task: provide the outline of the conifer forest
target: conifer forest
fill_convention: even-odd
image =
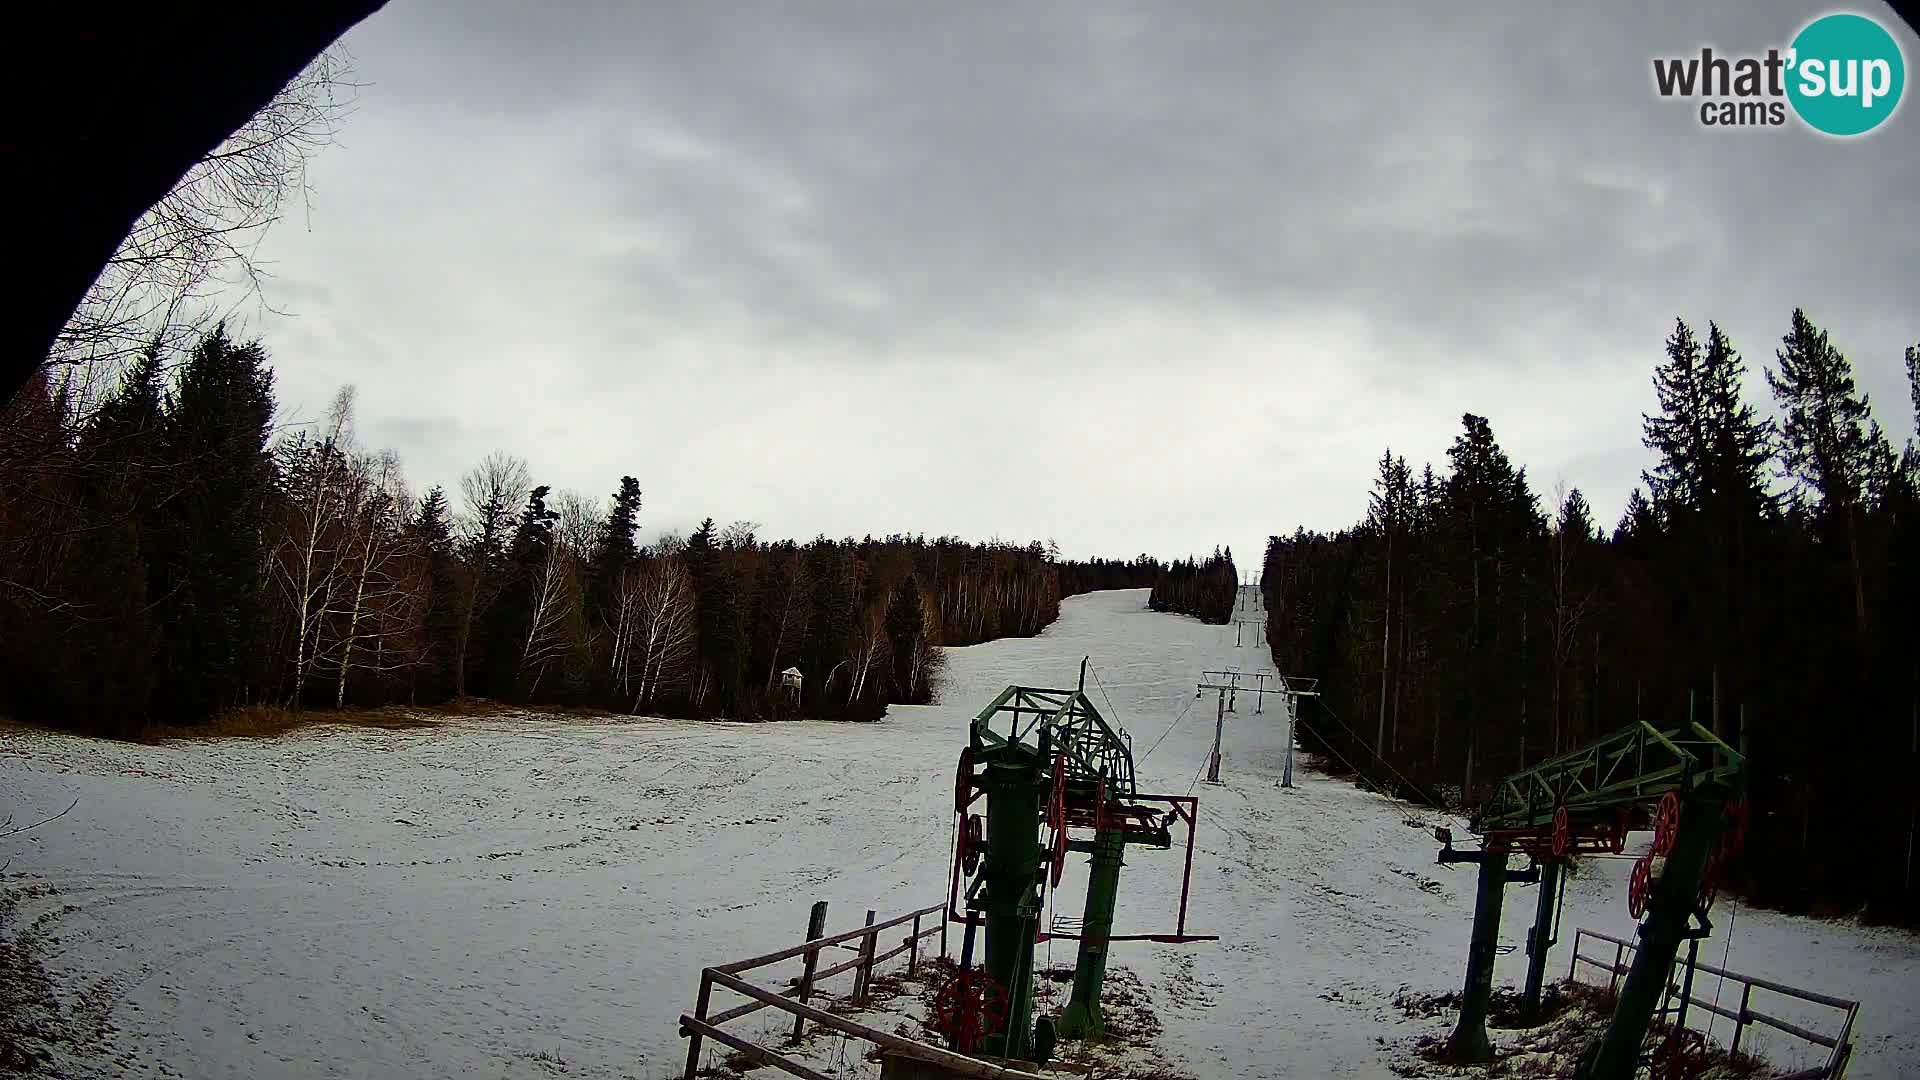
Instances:
[[[1324,697],[1301,706],[1302,741],[1379,784],[1444,805],[1472,804],[1497,779],[1639,719],[1665,729],[1695,720],[1750,755],[1754,817],[1747,852],[1735,868],[1755,900],[1793,910],[1856,911],[1884,921],[1920,922],[1913,881],[1920,700],[1920,446],[1894,447],[1855,382],[1852,361],[1804,312],[1794,311],[1770,357],[1751,364],[1718,327],[1677,321],[1652,376],[1657,408],[1643,418],[1644,442],[1656,460],[1615,521],[1576,489],[1543,493],[1501,448],[1490,418],[1468,414],[1441,464],[1414,464],[1397,448],[1382,453],[1362,521],[1330,534],[1303,530],[1269,539],[1262,572],[1270,642],[1280,671],[1319,676]],[[1920,345],[1904,354],[1911,409],[1920,423]],[[1765,398],[1777,419],[1764,418],[1751,402]]]
[[[877,719],[889,704],[933,701],[942,647],[1036,634],[1056,617],[1062,596],[1101,588],[1170,587],[1174,605],[1201,605],[1189,563],[1060,559],[1054,546],[907,536],[768,541],[752,522],[703,523],[693,533],[642,544],[643,488],[635,476],[620,477],[604,500],[539,484],[523,460],[503,452],[486,457],[462,477],[457,491],[412,492],[395,455],[358,445],[352,392],[343,390],[320,425],[276,431],[273,375],[265,347],[215,329],[179,358],[151,349],[105,399],[83,408],[48,377],[36,377],[9,404],[0,430],[0,712],[91,733],[134,736],[151,723],[190,727],[231,708],[260,705],[291,709],[439,703],[470,698],[689,717]],[[1234,584],[1210,561],[1216,603]],[[797,696],[782,685],[789,666],[803,674]]]

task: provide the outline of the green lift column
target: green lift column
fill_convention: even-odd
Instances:
[[[1504,891],[1508,878],[1507,855],[1506,851],[1483,851],[1478,854],[1479,872],[1477,896],[1460,1017],[1447,1045],[1447,1061],[1457,1064],[1483,1063],[1493,1060],[1493,1049],[1486,1029],[1497,950]]]
[[[1703,787],[1684,799],[1675,844],[1650,898],[1647,916],[1638,931],[1640,941],[1609,1026],[1594,1057],[1578,1075],[1585,1080],[1628,1080],[1638,1068],[1641,1046],[1665,990],[1680,943],[1686,939],[1707,860],[1723,826],[1725,792]]]
[[[1126,833],[1117,827],[1098,830],[1093,844],[1091,866],[1079,949],[1071,998],[1060,1019],[1058,1032],[1065,1037],[1099,1036],[1105,1033],[1104,1018],[1099,998],[1103,986],[1110,944],[1106,939],[1111,934],[1119,879],[1124,860]]]
[[[1038,836],[1041,796],[1050,784],[1045,739],[1039,749],[1016,743],[997,748],[987,765],[982,783],[987,795],[987,845],[983,860],[986,972],[1007,991],[1006,1030],[982,1040],[989,1051],[1010,1059],[1026,1059],[1033,1002],[1032,947],[1040,912],[1036,892],[1041,854]]]
[[[1523,1011],[1529,1022],[1537,1023],[1540,1019],[1541,1000],[1547,956],[1554,942],[1553,921],[1563,862],[1560,858],[1547,858],[1540,861],[1540,888],[1534,924],[1527,940],[1528,967],[1523,998]]]

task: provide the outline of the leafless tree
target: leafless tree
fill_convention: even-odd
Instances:
[[[884,670],[890,649],[885,623],[886,603],[881,603],[871,607],[863,613],[857,622],[853,634],[849,693],[847,699],[849,703],[859,700],[866,688],[868,680],[876,668]]]
[[[600,509],[599,500],[572,490],[563,490],[554,497],[553,506],[558,515],[555,534],[559,541],[568,548],[576,562],[584,563],[598,545],[605,524]]]
[[[464,576],[455,631],[453,672],[456,696],[464,696],[466,661],[475,624],[499,594],[504,578],[504,558],[513,534],[516,515],[533,488],[526,462],[503,451],[495,451],[460,479],[466,508],[457,524],[470,571]]]
[[[314,438],[302,433],[284,441],[276,448],[282,478],[284,514],[270,570],[294,623],[295,654],[291,705],[298,711],[318,643],[321,619],[330,605],[337,577],[342,508],[348,496],[348,457],[351,450],[354,391],[349,385],[338,392],[321,432]]]
[[[633,630],[622,675],[624,685],[637,675],[633,711],[638,712],[652,704],[667,685],[685,676],[695,659],[697,615],[691,577],[681,555],[656,555],[627,569],[621,580],[622,608],[631,605]]]
[[[795,555],[787,558],[773,585],[778,611],[770,628],[771,640],[769,650],[770,659],[765,689],[772,691],[778,673],[780,661],[795,640],[804,633],[810,609],[806,601],[811,584],[804,560]]]
[[[575,555],[566,542],[557,538],[550,544],[531,582],[531,609],[521,657],[521,676],[529,690],[538,686],[552,663],[564,657],[577,643],[572,632],[579,601],[578,596]]]
[[[165,354],[181,353],[212,319],[257,295],[265,273],[256,256],[261,238],[284,213],[290,199],[307,197],[306,168],[315,153],[332,143],[355,98],[350,56],[338,46],[322,54],[231,137],[189,169],[171,191],[135,224],[56,339],[45,362],[62,370],[75,408],[87,408],[109,386],[123,362],[156,345]]]
[[[377,671],[383,667],[384,641],[390,629],[409,623],[413,599],[406,570],[410,549],[402,524],[406,508],[412,504],[396,457],[390,452],[358,460],[347,506],[349,532],[347,577],[346,606],[336,612],[345,622],[338,650],[335,708],[344,708],[349,677],[364,642],[374,642],[375,660],[360,663]]]

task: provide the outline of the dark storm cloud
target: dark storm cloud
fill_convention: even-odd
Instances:
[[[809,402],[878,409],[913,400],[912,376],[965,358],[1009,380],[1040,365],[1078,372],[1076,406],[1151,423],[1155,413],[1125,404],[1181,369],[1247,396],[1243,432],[1174,432],[1163,465],[1130,481],[1180,498],[1189,525],[1144,527],[1096,499],[1056,522],[1027,522],[957,477],[931,513],[958,530],[1077,531],[1072,549],[1130,550],[1178,535],[1258,536],[1298,520],[1329,527],[1357,514],[1368,464],[1389,441],[1415,459],[1439,457],[1463,409],[1484,412],[1545,489],[1563,473],[1612,514],[1632,476],[1647,374],[1674,315],[1722,321],[1759,369],[1798,303],[1835,331],[1882,402],[1899,402],[1898,348],[1920,336],[1920,121],[1911,102],[1887,131],[1844,145],[1799,130],[1706,132],[1689,106],[1653,95],[1651,57],[1780,45],[1815,11],[1803,5],[1625,5],[1546,12],[1540,4],[1344,5],[1308,13],[1273,4],[442,4],[397,2],[349,40],[372,85],[345,141],[375,141],[395,184],[428,183],[471,218],[436,235],[431,296],[391,287],[364,301],[383,320],[457,329],[517,303],[529,341],[560,334],[552,394],[585,393],[598,374],[632,381],[637,401],[700,393],[674,364],[775,381],[736,431],[673,431],[711,445],[700,490],[729,489],[804,532],[852,519],[855,492],[768,490],[741,436],[808,442]],[[618,410],[585,399],[562,420],[529,416],[524,429],[576,460],[616,457]],[[1269,487],[1269,508],[1239,512],[1227,477],[1196,486],[1175,462],[1225,462]],[[964,467],[956,432],[904,430],[902,451]],[[514,362],[498,331],[458,344],[468,371]],[[1317,467],[1285,464],[1297,439],[1320,439]],[[959,410],[990,403],[976,385],[942,402]]]

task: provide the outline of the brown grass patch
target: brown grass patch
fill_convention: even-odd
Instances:
[[[396,731],[429,729],[438,726],[438,718],[455,714],[438,709],[428,710],[393,707],[342,710],[322,709],[294,710],[279,706],[250,706],[221,712],[207,722],[193,725],[150,724],[141,729],[134,741],[155,744],[166,741],[280,737],[300,728],[328,724]]]

